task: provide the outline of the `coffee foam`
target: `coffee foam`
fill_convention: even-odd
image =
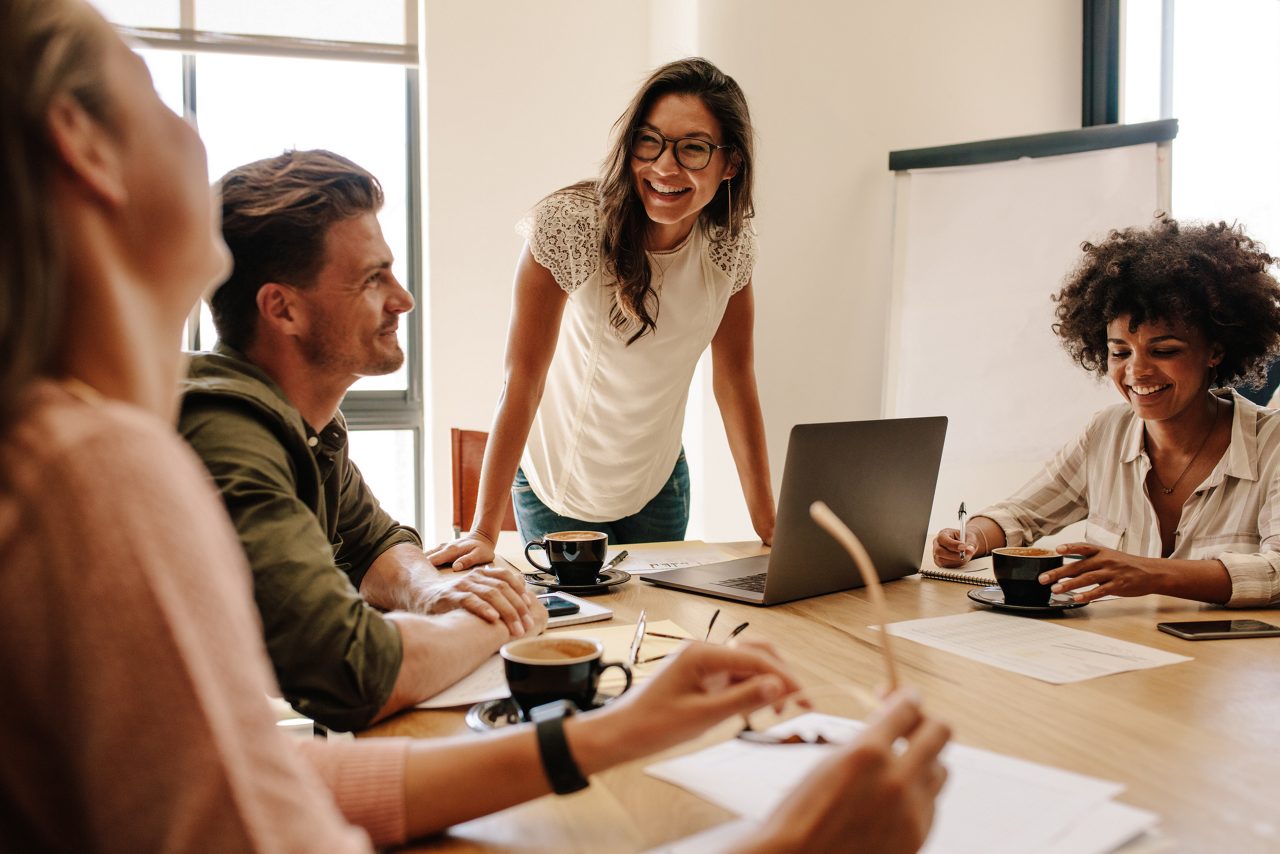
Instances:
[[[503,647],[501,653],[504,658],[526,664],[563,664],[590,660],[604,654],[601,646],[594,641],[578,638],[536,638],[521,642],[514,642]]]
[[[994,550],[995,553],[1011,556],[1022,557],[1054,557],[1058,556],[1056,552],[1042,548],[1026,547],[1002,547]]]
[[[547,534],[544,539],[564,542],[567,541],[592,541],[606,538],[607,535],[601,532],[587,531],[571,531],[569,532],[559,532]]]

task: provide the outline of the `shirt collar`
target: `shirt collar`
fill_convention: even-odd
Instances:
[[[1121,448],[1121,461],[1126,464],[1131,463],[1138,459],[1144,452],[1144,428],[1143,421],[1139,418],[1129,409],[1128,413],[1129,425],[1124,436]]]
[[[1242,480],[1257,481],[1259,477],[1259,454],[1257,432],[1257,421],[1260,407],[1232,390],[1227,390],[1219,395],[1233,399],[1233,419],[1230,444],[1223,458],[1210,476],[1208,485],[1215,485],[1227,476]]]
[[[1257,418],[1260,407],[1230,389],[1220,389],[1213,392],[1217,397],[1229,399],[1233,402],[1233,418],[1231,438],[1227,451],[1206,480],[1204,486],[1215,486],[1228,476],[1243,480],[1257,481],[1258,476]],[[1144,424],[1130,409],[1130,422],[1123,439],[1121,459],[1123,463],[1132,463],[1144,454]]]

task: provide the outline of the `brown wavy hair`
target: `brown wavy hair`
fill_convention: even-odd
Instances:
[[[326,240],[329,229],[334,223],[382,209],[384,195],[380,184],[372,174],[345,157],[323,150],[294,150],[233,169],[220,179],[223,237],[233,256],[234,266],[230,277],[210,295],[209,304],[220,340],[242,352],[254,342],[258,320],[257,293],[264,284],[275,281],[303,289],[311,285],[326,261]]]
[[[1129,315],[1131,332],[1148,320],[1185,324],[1201,331],[1209,342],[1221,345],[1225,354],[1212,379],[1216,385],[1261,384],[1268,364],[1280,351],[1280,284],[1268,269],[1277,261],[1237,223],[1184,223],[1162,216],[1151,227],[1113,230],[1102,243],[1082,243],[1084,256],[1055,297],[1057,322],[1052,327],[1071,357],[1086,370],[1105,377],[1108,357],[1106,327],[1114,318]]]
[[[36,377],[54,374],[63,332],[67,286],[63,243],[55,204],[54,179],[61,165],[48,132],[48,114],[56,97],[71,96],[86,113],[109,130],[115,129],[114,113],[101,72],[106,45],[95,22],[96,14],[86,5],[53,0],[4,0],[0,5],[0,171],[0,433],[12,423],[24,391]]]
[[[628,346],[655,329],[660,301],[651,281],[651,273],[644,246],[649,220],[635,186],[631,170],[630,140],[657,100],[668,94],[697,96],[718,121],[723,137],[718,144],[728,145],[738,173],[722,185],[698,217],[701,226],[712,241],[734,238],[754,214],[753,197],[754,133],[745,96],[737,82],[706,59],[695,57],[669,63],[652,72],[615,124],[612,144],[597,181],[580,182],[562,191],[593,199],[598,205],[601,228],[600,257],[604,273],[613,280],[615,295],[610,324],[624,334],[630,332]]]

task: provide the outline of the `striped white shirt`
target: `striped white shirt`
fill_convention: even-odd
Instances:
[[[1080,436],[1062,448],[1044,468],[1010,498],[980,512],[1000,525],[1010,546],[1026,545],[1085,518],[1085,539],[1092,544],[1140,556],[1161,557],[1162,547],[1159,524],[1144,485],[1152,464],[1144,448],[1143,423],[1125,403],[1098,412]],[[1216,559],[1222,562],[1231,577],[1232,593],[1228,607],[1255,607],[1280,604],[1280,412],[1260,407],[1226,389],[1215,393],[1234,400],[1231,442],[1219,462],[1183,505],[1170,559]]]

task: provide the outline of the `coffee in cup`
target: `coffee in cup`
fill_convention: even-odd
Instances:
[[[555,575],[560,585],[579,586],[596,584],[600,570],[606,559],[608,540],[606,533],[594,531],[567,531],[547,534],[544,538],[528,543],[525,548],[526,559],[534,566]],[[550,565],[545,567],[532,558],[529,551],[540,547],[545,553]]]
[[[508,642],[500,650],[509,691],[520,709],[522,720],[529,720],[531,710],[541,705],[559,700],[570,700],[581,710],[589,710],[611,699],[598,700],[597,691],[602,673],[610,667],[620,668],[626,678],[621,694],[630,688],[632,679],[630,668],[622,662],[603,663],[604,644],[591,639],[543,636]]]
[[[1063,566],[1063,556],[1052,550],[1038,547],[1003,547],[992,550],[994,575],[1003,593],[1005,604],[1025,606],[1045,606],[1049,604],[1052,591],[1050,585],[1041,584],[1038,579],[1042,573]]]

